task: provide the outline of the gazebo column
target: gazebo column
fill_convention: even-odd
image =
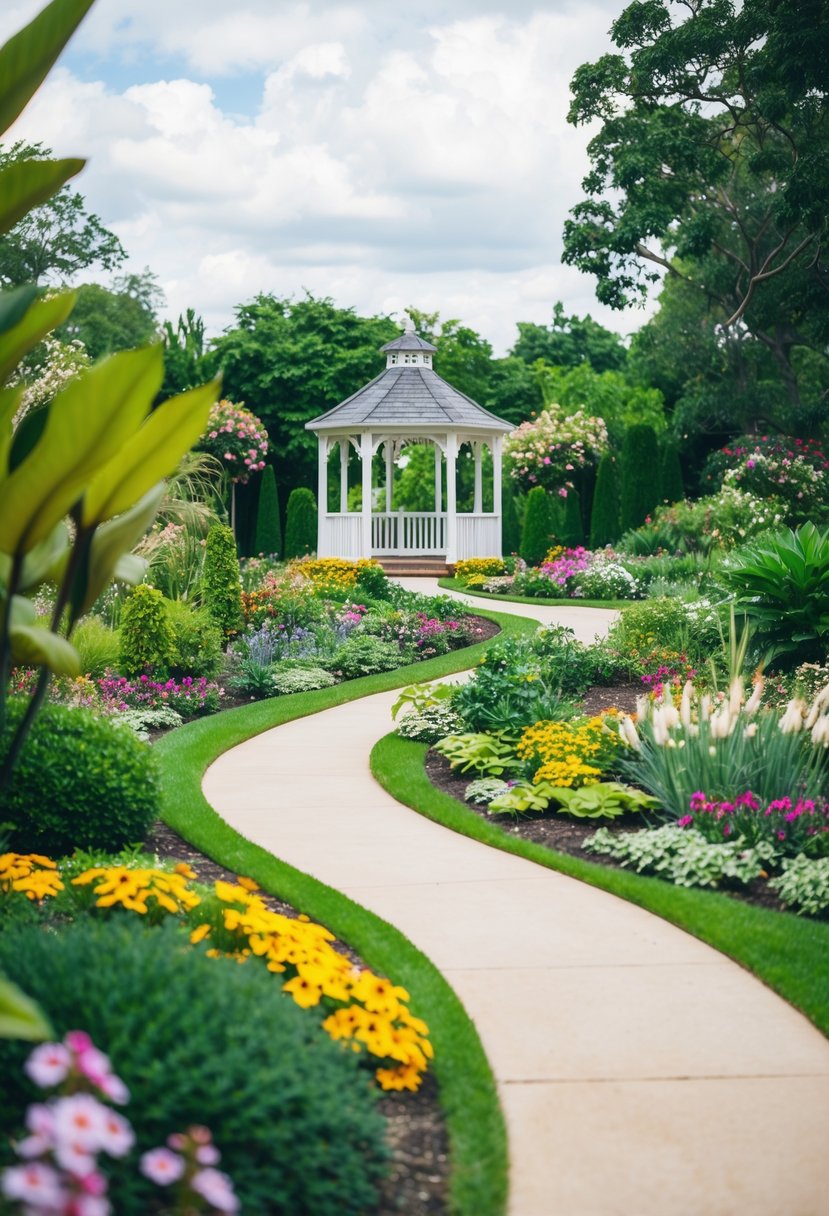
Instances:
[[[328,466],[329,438],[321,435],[318,439],[318,486],[317,499],[318,521],[317,555],[327,557],[329,545],[327,509]]]
[[[340,513],[345,514],[348,509],[348,474],[349,452],[349,440],[346,438],[339,440],[340,458]]]
[[[482,454],[483,444],[480,440],[473,443],[474,463],[474,485],[473,512],[476,514],[481,514],[483,510],[482,485]]]
[[[457,435],[453,433],[447,434],[446,450],[447,476],[447,512],[446,529],[447,549],[446,558],[447,564],[454,564],[457,560],[457,517],[456,494],[456,466],[458,447]]]
[[[498,528],[498,536],[497,555],[500,556],[502,552],[502,509],[502,448],[503,438],[500,434],[493,437],[491,450],[493,466],[493,512]]]
[[[390,514],[392,510],[393,488],[394,468],[394,442],[388,439],[385,445],[385,509],[387,514]]]
[[[442,509],[442,465],[443,453],[439,444],[435,443],[434,448],[435,459],[434,470],[435,494],[435,513],[440,516]]]
[[[362,465],[362,498],[361,557],[368,558],[372,557],[372,465],[373,451],[372,436],[370,431],[365,431],[361,434],[360,443],[360,453]]]

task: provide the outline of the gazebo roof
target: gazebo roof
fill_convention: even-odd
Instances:
[[[388,367],[373,380],[331,410],[306,424],[306,430],[319,431],[382,427],[473,429],[504,433],[514,429],[514,425],[494,415],[454,388],[429,367]]]

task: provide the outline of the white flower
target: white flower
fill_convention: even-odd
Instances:
[[[798,698],[794,698],[788,702],[786,709],[778,724],[782,733],[794,733],[800,731],[803,727],[803,718],[806,707],[804,702]]]

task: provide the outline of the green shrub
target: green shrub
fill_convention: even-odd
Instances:
[[[275,473],[272,465],[266,465],[260,481],[255,532],[254,549],[257,554],[278,557],[282,549],[282,542],[277,489]]]
[[[59,856],[78,847],[116,850],[129,843],[141,841],[158,814],[160,795],[152,751],[125,729],[118,729],[110,721],[82,708],[50,704],[43,707],[28,736],[10,784],[0,797],[0,820],[14,823],[9,846],[20,852],[31,851]],[[4,747],[24,712],[24,703],[14,698],[10,701],[3,741]]]
[[[502,496],[502,552],[508,555],[517,554],[521,543],[521,527],[517,507],[516,498],[508,483],[503,487]]]
[[[637,656],[646,656],[657,651],[671,651],[677,655],[684,654],[692,662],[701,666],[722,646],[718,613],[704,602],[701,608],[672,598],[654,598],[626,606],[619,617],[611,626],[606,639],[608,645],[627,655],[635,662]]]
[[[72,642],[80,657],[80,671],[84,674],[96,678],[103,676],[108,669],[115,669],[118,665],[120,657],[120,638],[117,631],[110,628],[97,615],[89,615],[81,620],[72,632]]]
[[[284,553],[286,559],[302,557],[317,551],[317,506],[314,494],[309,488],[300,487],[293,490],[288,499],[286,514]]]
[[[211,678],[217,673],[222,663],[223,651],[221,631],[205,608],[195,609],[183,601],[167,601],[165,605],[172,636],[172,647],[170,663],[170,674],[176,677],[190,676]]]
[[[271,678],[274,691],[278,694],[287,694],[312,691],[331,686],[336,682],[334,677],[328,672],[319,667],[279,669],[274,671]]]
[[[146,584],[140,584],[128,595],[122,611],[120,633],[120,656],[119,665],[122,673],[131,677],[146,673],[158,676],[167,674],[173,655],[173,634],[167,614],[164,598],[160,591]]]
[[[659,502],[670,504],[681,501],[685,498],[685,493],[682,470],[676,443],[672,441],[664,441],[661,447]]]
[[[727,486],[715,494],[696,500],[685,500],[657,508],[650,522],[626,534],[617,547],[622,551],[640,555],[651,555],[662,549],[674,553],[710,553],[728,549],[759,533],[778,526],[782,520],[780,505],[774,499],[762,500],[735,487]]]
[[[574,548],[584,544],[584,532],[581,509],[581,501],[578,491],[570,489],[564,502],[561,526],[560,540],[563,545]]]
[[[540,674],[525,664],[501,669],[479,666],[470,680],[460,688],[453,700],[453,708],[461,718],[468,732],[518,731],[541,720],[564,720],[576,712],[575,704],[553,678]]]
[[[338,649],[328,665],[333,672],[340,674],[343,678],[350,679],[395,669],[401,665],[404,660],[397,642],[387,641],[375,636],[358,634],[351,637]]]
[[[790,668],[804,662],[820,661],[825,657],[829,638],[829,529],[819,530],[810,522],[794,531],[790,529],[758,540],[733,553],[723,564],[719,576],[722,583],[733,596],[736,609],[745,614],[753,627],[753,644],[767,662],[777,661]]]
[[[622,453],[620,502],[621,526],[623,531],[641,526],[655,508],[659,500],[659,471],[660,463],[658,442],[654,428],[647,424],[634,424],[626,429]]]
[[[106,921],[88,917],[54,935],[30,930],[0,935],[0,966],[43,1006],[59,1038],[69,1029],[83,1028],[111,1058],[114,1070],[130,1089],[131,1100],[125,1111],[135,1129],[137,1144],[129,1157],[111,1164],[111,1188],[118,1216],[143,1216],[155,1206],[157,1191],[136,1169],[139,1153],[164,1142],[170,1133],[194,1124],[209,1126],[245,1212],[263,1216],[351,1216],[376,1210],[376,1183],[384,1168],[383,1121],[377,1112],[371,1087],[355,1056],[330,1040],[316,1021],[281,992],[266,969],[208,957],[189,946],[175,925],[152,929],[125,916]],[[21,1130],[24,1106],[37,1093],[20,1070],[30,1047],[10,1040],[0,1042],[0,1070],[5,1081],[0,1136],[7,1161],[10,1138]]]
[[[529,493],[527,497],[524,522],[521,539],[520,556],[531,566],[539,564],[544,558],[552,542],[552,520],[550,499],[544,487],[536,486]]]
[[[615,542],[620,534],[619,477],[617,460],[614,454],[606,453],[601,459],[598,466],[591,512],[589,544],[592,550]]]
[[[356,587],[361,595],[370,599],[384,601],[390,598],[391,591],[388,577],[382,566],[376,562],[371,562],[366,564],[358,566]],[[354,596],[348,597],[353,600]]]
[[[231,529],[225,525],[214,525],[209,531],[206,544],[202,591],[205,607],[224,637],[232,636],[240,627],[242,616],[241,581],[239,563],[235,540]]]

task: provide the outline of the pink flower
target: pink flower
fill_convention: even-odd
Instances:
[[[133,1146],[135,1138],[132,1128],[125,1118],[114,1111],[106,1110],[102,1122],[102,1129],[99,1142],[102,1150],[114,1157],[121,1157],[126,1155]]]
[[[58,1174],[54,1169],[39,1162],[30,1162],[23,1165],[9,1168],[4,1171],[2,1178],[2,1190],[6,1198],[36,1205],[42,1209],[60,1209],[65,1198]]]
[[[142,1173],[152,1181],[159,1185],[168,1185],[180,1179],[185,1171],[185,1162],[183,1158],[169,1149],[160,1147],[144,1153],[140,1159],[140,1168]]]
[[[35,1048],[26,1061],[25,1070],[31,1079],[42,1088],[48,1088],[60,1083],[68,1075],[72,1061],[70,1051],[61,1043],[44,1043]]]
[[[104,1128],[104,1117],[108,1112],[91,1094],[79,1093],[74,1095],[58,1099],[53,1105],[55,1139],[59,1143],[69,1143],[88,1153],[94,1153],[99,1149]]]
[[[224,1213],[236,1213],[239,1209],[239,1202],[233,1191],[229,1177],[220,1171],[211,1168],[207,1168],[197,1172],[191,1182],[191,1189],[205,1199],[215,1208]]]

